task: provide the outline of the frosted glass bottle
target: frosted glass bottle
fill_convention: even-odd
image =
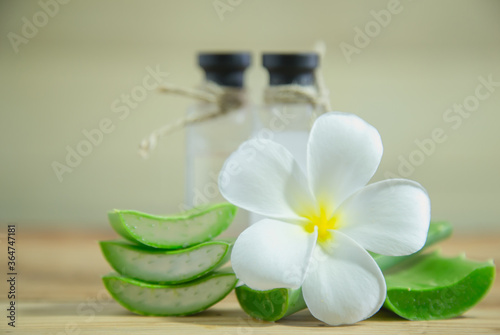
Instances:
[[[186,184],[185,201],[188,208],[195,207],[207,204],[225,201],[218,191],[218,175],[225,161],[231,153],[235,151],[241,143],[250,137],[254,126],[254,116],[251,106],[247,104],[242,107],[211,119],[189,125],[186,130]],[[199,64],[205,72],[205,81],[214,83],[223,87],[243,90],[243,72],[250,64],[250,54],[246,53],[217,54],[211,53],[201,53],[198,58]],[[248,212],[238,208],[237,215],[231,226],[220,236],[235,237],[248,226]],[[188,116],[198,116],[213,112],[215,105],[208,103],[201,103],[189,108],[187,112]]]
[[[252,136],[269,138],[285,146],[292,153],[305,173],[306,170],[306,162],[307,142],[312,124],[317,113],[313,104],[298,101],[284,103],[277,101],[273,103],[272,98],[270,102],[266,102],[258,109],[255,128]],[[313,94],[317,94],[315,84],[314,71],[318,65],[320,59],[316,53],[283,54],[265,53],[262,60],[264,67],[269,71],[269,85],[267,94],[272,93],[274,87],[290,85],[296,85]],[[250,213],[250,222],[254,223],[263,217]]]

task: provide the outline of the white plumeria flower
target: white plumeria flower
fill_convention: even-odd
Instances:
[[[319,117],[312,127],[307,148],[307,171],[303,171],[286,148],[275,142],[255,139],[247,141],[226,161],[219,178],[220,191],[228,201],[242,208],[267,217],[246,229],[238,238],[232,251],[231,262],[237,277],[252,289],[261,290],[302,287],[304,299],[311,313],[318,319],[331,325],[350,324],[366,319],[378,311],[386,298],[386,286],[382,272],[367,250],[380,254],[396,256],[411,254],[422,248],[425,242],[430,221],[430,200],[424,188],[416,182],[402,179],[390,179],[365,186],[378,168],[383,150],[380,135],[375,128],[353,114],[332,112]]]

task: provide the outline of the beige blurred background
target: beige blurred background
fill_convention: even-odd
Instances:
[[[325,40],[328,51],[323,67],[327,85],[331,89],[334,109],[358,114],[379,129],[384,143],[385,153],[375,180],[383,179],[390,173],[401,175],[401,159],[417,162],[407,176],[423,184],[431,194],[433,220],[450,220],[458,233],[486,233],[500,230],[500,130],[500,85],[478,88],[485,79],[500,83],[500,1],[473,1],[459,0],[437,1],[317,1],[211,0],[187,1],[75,0],[51,8],[52,16],[42,14],[43,6],[56,0],[28,1],[0,1],[0,223],[17,223],[21,227],[56,227],[60,229],[107,228],[106,213],[111,208],[134,209],[160,214],[177,211],[184,199],[185,133],[178,132],[162,142],[150,160],[142,160],[137,154],[138,143],[150,131],[182,115],[190,102],[183,98],[163,96],[151,91],[123,120],[112,109],[112,103],[142,83],[150,67],[169,73],[167,81],[185,86],[196,86],[203,76],[194,58],[199,50],[248,50],[253,52],[253,64],[246,74],[254,101],[259,102],[268,79],[261,65],[261,51],[308,51],[317,39]],[[82,162],[59,181],[52,167],[53,162],[64,163],[68,145],[73,148],[84,138],[82,131],[97,128],[103,119],[111,119],[112,129]],[[432,138],[433,131],[442,140],[428,153],[420,154],[416,142]],[[390,21],[380,26],[373,13],[393,9]],[[373,28],[366,46],[359,43],[357,29]],[[472,112],[446,111],[455,105],[467,103]],[[36,32],[26,30],[27,22],[40,24]],[[352,50],[348,58],[342,48]]]

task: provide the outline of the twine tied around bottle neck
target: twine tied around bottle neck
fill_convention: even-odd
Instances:
[[[144,158],[148,158],[150,153],[156,148],[159,140],[175,131],[183,128],[188,125],[207,121],[218,117],[232,111],[237,110],[247,104],[247,96],[245,90],[241,88],[227,87],[223,87],[211,82],[207,82],[202,89],[186,88],[171,84],[164,84],[158,88],[160,93],[172,94],[187,97],[200,102],[213,105],[212,110],[196,115],[182,117],[155,130],[148,136],[142,140],[139,146],[139,154]]]
[[[213,110],[197,115],[182,117],[154,131],[148,136],[142,140],[139,146],[139,154],[144,158],[148,158],[150,154],[156,147],[160,139],[188,125],[204,122],[221,116],[231,111],[237,110],[246,105],[247,101],[246,90],[239,88],[227,87],[223,87],[208,81],[202,89],[186,88],[171,84],[163,84],[158,90],[163,93],[184,96],[198,101],[214,105]],[[264,93],[264,100],[266,104],[292,103],[305,103],[313,105],[320,114],[331,111],[329,92],[325,84],[320,66],[314,71],[315,82],[315,86],[286,85],[272,86],[268,87]],[[326,45],[322,40],[315,43],[314,49],[319,55],[320,64],[322,64],[326,53]]]
[[[321,109],[321,113],[326,112],[330,110],[328,95],[320,94],[319,88],[314,86],[304,86],[292,84],[293,85],[287,85],[271,86],[267,88],[264,93],[264,101],[266,105],[279,104],[309,104],[316,108]]]
[[[320,66],[317,67],[314,72],[315,86],[303,86],[294,84],[286,85],[269,86],[264,93],[264,101],[266,104],[295,103],[305,103],[310,104],[317,108],[321,108],[320,113],[331,111],[329,91],[325,83],[321,69],[326,53],[326,44],[322,41],[317,41],[314,46],[314,51],[318,54]]]

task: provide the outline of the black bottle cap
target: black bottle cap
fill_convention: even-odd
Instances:
[[[319,64],[319,56],[315,53],[289,53],[285,54],[275,53],[264,53],[262,59],[264,67],[269,71],[270,79],[270,86],[295,84],[305,86],[314,85],[314,70]]]
[[[249,52],[229,53],[208,53],[204,52],[198,54],[198,63],[200,67],[202,67],[205,72],[206,80],[214,82],[219,85],[233,87],[243,87],[243,76],[245,69],[251,64],[251,56]]]

